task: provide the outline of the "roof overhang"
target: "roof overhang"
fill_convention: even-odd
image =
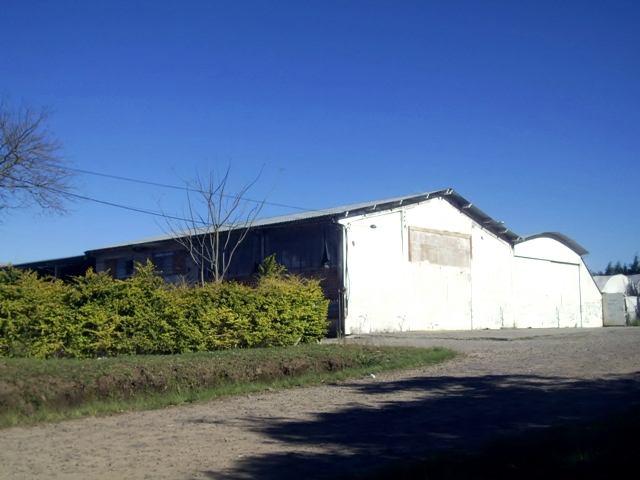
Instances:
[[[28,262],[16,264],[12,264],[11,266],[22,269],[51,267],[71,265],[81,263],[88,260],[87,255],[78,255],[80,256],[63,257],[59,258]]]
[[[321,221],[333,220],[398,208],[438,198],[443,199],[481,225],[487,230],[511,244],[521,240],[520,236],[505,226],[503,222],[494,219],[475,206],[453,189],[449,188],[440,190],[381,200],[349,205],[321,210],[316,210],[287,215],[256,220],[252,225],[252,229],[287,226],[293,224],[311,223]],[[194,231],[186,232],[182,235],[165,235],[132,242],[113,245],[97,249],[87,250],[87,255],[123,248],[141,248],[154,246],[183,236],[193,235]],[[206,234],[209,230],[203,228],[196,234]]]

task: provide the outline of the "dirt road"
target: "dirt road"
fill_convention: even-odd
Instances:
[[[78,420],[40,426],[0,430],[0,477],[21,479],[42,478],[92,479],[97,478],[157,479],[328,478],[369,470],[390,461],[414,457],[442,448],[472,448],[497,436],[561,422],[593,417],[626,407],[640,399],[640,328],[585,330],[540,330],[419,333],[353,338],[353,342],[451,347],[466,354],[446,364],[416,371],[384,374],[338,385],[314,387],[217,400],[204,404]]]

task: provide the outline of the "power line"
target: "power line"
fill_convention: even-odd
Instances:
[[[85,169],[81,169],[72,167],[60,166],[59,168],[73,172],[89,175],[141,184],[177,190],[190,192],[206,193],[202,190],[194,189],[186,186],[182,186],[141,179],[118,175],[109,174]],[[242,196],[241,199],[249,202],[274,206],[304,211],[313,211],[313,209],[287,204],[254,199]],[[223,194],[223,196],[236,199],[236,196],[229,194]]]
[[[22,181],[36,188],[39,188],[68,197],[112,207],[134,212],[145,214],[170,220],[176,220],[191,223],[198,223],[204,226],[207,226],[206,222],[177,216],[168,214],[162,212],[100,199],[60,189],[46,185],[43,185],[24,179]],[[85,174],[137,183],[184,191],[203,192],[203,190],[194,189],[184,186],[174,185],[122,176],[108,174],[89,170],[63,166],[58,166],[59,168],[70,171]],[[240,199],[251,202],[295,209],[307,212],[321,211],[297,206],[273,202],[263,201],[248,198],[241,196]],[[239,197],[229,194],[223,195],[234,199]],[[9,175],[5,174],[3,176],[17,180]]]
[[[187,222],[196,222],[205,225],[205,223],[194,219],[192,220],[152,210],[145,209],[128,205],[121,204],[73,193],[46,187],[39,187],[67,196],[104,205],[141,213],[173,220],[177,220]]]
[[[36,188],[41,188],[60,195],[100,204],[113,207],[135,212],[165,218],[163,219],[177,220],[192,223],[199,223],[206,226],[206,223],[193,219],[189,219],[168,214],[152,210],[131,206],[87,196],[40,184],[24,179],[20,181],[31,185]],[[8,178],[13,178],[7,175],[4,175]]]

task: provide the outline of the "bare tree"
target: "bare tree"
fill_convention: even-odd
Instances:
[[[222,176],[217,176],[214,171],[205,176],[199,175],[186,185],[186,212],[182,221],[177,221],[167,216],[166,220],[167,230],[179,244],[183,246],[198,269],[198,278],[202,285],[209,279],[215,282],[221,282],[228,273],[234,255],[246,237],[264,205],[264,200],[251,200],[244,197],[258,181],[262,172],[234,193],[228,193],[230,168],[228,167]]]
[[[0,213],[11,209],[36,205],[42,209],[60,212],[64,211],[64,202],[70,190],[69,180],[70,176],[69,171],[64,168],[60,152],[60,143],[47,129],[48,112],[44,109],[37,111],[27,106],[12,110],[6,102],[0,102]]]

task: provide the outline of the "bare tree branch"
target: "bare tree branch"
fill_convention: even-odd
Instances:
[[[187,182],[185,221],[177,221],[167,216],[165,229],[181,246],[187,250],[191,259],[198,269],[198,280],[203,284],[209,279],[219,283],[227,276],[235,254],[245,239],[264,206],[264,200],[259,203],[245,199],[245,195],[256,185],[262,174],[262,168],[255,178],[245,185],[234,195],[228,193],[230,167],[227,167],[221,176],[217,177],[214,171],[205,176],[199,175],[191,182]],[[249,202],[252,206],[248,207]]]
[[[45,210],[60,212],[65,212],[64,203],[67,198],[66,193],[71,191],[69,182],[71,174],[64,166],[60,153],[60,144],[47,129],[48,112],[44,110],[36,111],[28,107],[22,107],[13,111],[5,102],[0,102],[0,213],[15,208],[27,207],[35,205]]]

